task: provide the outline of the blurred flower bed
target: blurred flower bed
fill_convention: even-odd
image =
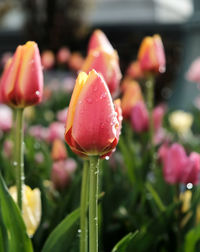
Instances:
[[[23,217],[35,251],[79,251],[79,243],[81,232],[78,220],[74,221],[66,231],[65,238],[54,235],[57,240],[56,247],[47,250],[44,245],[50,235],[62,221],[65,221],[67,216],[80,206],[80,196],[83,165],[83,159],[75,154],[65,141],[65,127],[68,108],[78,73],[81,69],[87,73],[93,68],[102,74],[113,97],[121,99],[121,104],[123,120],[120,138],[115,152],[100,160],[98,216],[99,232],[99,251],[183,251],[188,252],[199,251],[200,229],[200,189],[199,185],[200,161],[200,135],[200,116],[198,100],[190,113],[183,111],[170,111],[165,103],[154,106],[153,99],[154,94],[148,91],[151,79],[155,78],[165,70],[164,53],[159,35],[148,37],[141,47],[137,61],[132,62],[122,77],[119,69],[117,52],[106,41],[102,41],[106,48],[104,52],[95,51],[91,42],[86,59],[77,52],[73,53],[66,47],[61,48],[55,55],[52,51],[41,52],[41,60],[44,70],[44,89],[42,102],[36,106],[26,107],[24,115],[24,162],[26,187]],[[15,167],[14,146],[15,132],[13,128],[15,117],[14,109],[1,103],[0,108],[0,144],[2,150],[0,154],[1,172],[12,197],[17,201],[15,182]],[[199,69],[199,61],[195,61],[186,76],[192,82],[198,83],[200,78]],[[2,69],[6,67],[11,54],[4,54],[1,59]],[[151,49],[152,37],[156,41],[155,52]],[[3,236],[3,224],[0,228],[0,242]],[[85,125],[90,125],[91,121],[85,121]],[[0,214],[0,224],[2,220],[2,214]]]

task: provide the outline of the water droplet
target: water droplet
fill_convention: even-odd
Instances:
[[[35,93],[38,97],[40,95],[40,91],[37,90]]]
[[[13,166],[17,166],[18,164],[15,160],[13,163]]]
[[[86,98],[87,103],[92,104],[93,101],[92,98],[88,97],[89,98]]]
[[[81,233],[81,229],[78,229],[78,233]]]
[[[108,93],[103,93],[102,95],[101,93],[100,99],[102,99],[106,98],[107,94]]]
[[[106,156],[105,159],[108,160],[111,158],[108,156]]]
[[[186,186],[188,190],[189,188],[189,190],[193,188],[193,184],[192,183],[188,183]]]
[[[165,68],[166,67],[163,66],[159,67],[159,71],[160,73],[164,73],[165,72]]]
[[[95,93],[98,89],[98,86],[96,84],[93,88],[93,90]]]

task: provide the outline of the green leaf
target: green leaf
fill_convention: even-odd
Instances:
[[[17,206],[10,195],[8,191],[4,181],[1,175],[0,173],[0,241],[4,243],[0,245],[0,249],[1,249],[5,252],[33,252],[31,240],[29,238],[26,232],[26,228],[20,212]]]
[[[77,235],[79,225],[80,209],[76,209],[63,220],[52,232],[49,236],[42,250],[42,252],[57,252],[70,251],[71,246],[74,239]]]
[[[186,236],[184,247],[184,251],[187,252],[195,252],[196,250],[195,248],[196,244],[200,239],[200,225],[197,226],[189,231]]]
[[[164,211],[165,211],[165,207],[158,194],[150,183],[146,183],[146,187],[147,189],[151,194],[157,206],[160,210],[161,212]]]
[[[130,243],[131,242],[132,242],[137,235],[138,233],[138,231],[133,232],[135,233],[130,233],[125,236],[116,244],[112,250],[112,252],[126,252],[127,250],[127,248]]]

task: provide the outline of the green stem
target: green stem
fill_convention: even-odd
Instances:
[[[181,228],[180,224],[181,220],[181,205],[178,205],[177,214],[177,252],[179,252],[181,247]],[[181,185],[177,184],[175,190],[176,190],[175,201],[178,204],[180,201],[180,186]]]
[[[152,165],[152,169],[154,169],[155,165],[155,160],[154,153],[155,155],[154,138],[154,126],[153,117],[154,99],[154,88],[155,80],[153,75],[149,75],[148,78],[146,85],[147,91],[147,106],[149,114],[149,136],[151,147]]]
[[[17,203],[19,207],[19,208],[22,212],[22,193],[24,181],[24,168],[23,149],[23,141],[24,137],[23,128],[23,108],[20,108],[16,110],[16,125],[15,148],[15,159],[14,163],[16,167],[16,175],[17,193]]]
[[[98,252],[98,184],[99,164],[99,160],[97,156],[93,156],[91,157],[90,158],[90,176],[89,195],[89,251],[92,252]]]
[[[80,227],[81,231],[80,242],[80,252],[87,252],[88,250],[88,220],[87,216],[88,204],[88,198],[89,180],[89,161],[85,159],[84,163],[82,180],[81,193],[81,203],[80,222]]]

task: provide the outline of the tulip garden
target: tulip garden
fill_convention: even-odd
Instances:
[[[31,41],[17,47],[13,55],[4,57],[0,85],[0,143],[1,147],[0,164],[0,252],[77,252],[144,252],[149,251],[172,252],[189,252],[200,251],[200,137],[199,110],[192,107],[192,113],[168,109],[167,104],[157,104],[155,100],[155,85],[158,85],[157,77],[167,71],[165,53],[162,38],[158,35],[146,37],[142,40],[137,54],[123,74],[120,69],[120,58],[104,33],[100,30],[95,30],[90,37],[85,59],[78,53],[70,54],[69,48],[63,47],[56,54],[50,51],[40,52],[36,42]],[[198,60],[191,65],[186,76],[190,81],[198,84],[200,77]],[[62,68],[63,78],[50,75],[53,68]]]

